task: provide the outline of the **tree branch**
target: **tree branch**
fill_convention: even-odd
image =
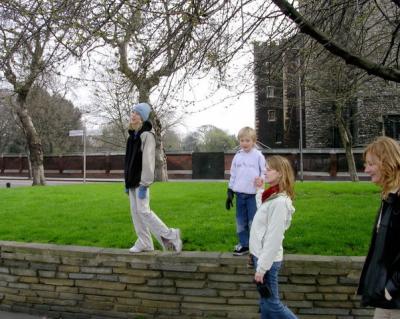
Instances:
[[[315,27],[307,20],[286,0],[272,0],[280,9],[282,13],[296,23],[301,32],[308,35],[322,45],[327,50],[333,54],[343,59],[348,64],[350,64],[362,69],[368,73],[390,81],[399,82],[400,84],[400,70],[390,67],[386,67],[354,54],[332,39],[326,34]]]

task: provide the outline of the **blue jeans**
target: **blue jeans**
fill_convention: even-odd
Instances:
[[[274,262],[270,270],[265,273],[264,278],[264,284],[265,282],[269,285],[272,295],[268,298],[264,298],[260,297],[260,303],[261,319],[298,319],[287,306],[283,305],[279,298],[278,283],[278,276],[280,268],[281,268],[282,262]],[[256,269],[257,259],[258,258],[254,257],[254,264]]]
[[[244,247],[249,247],[249,242],[250,228],[257,209],[256,203],[255,194],[236,193],[236,218],[237,234],[239,239],[239,243]]]

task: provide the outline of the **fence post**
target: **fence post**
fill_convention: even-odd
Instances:
[[[337,153],[336,153],[332,151],[330,153],[330,169],[329,173],[331,177],[336,177],[337,175],[338,163],[337,157]]]

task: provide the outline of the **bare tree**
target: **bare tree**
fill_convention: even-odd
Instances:
[[[27,105],[27,100],[30,90],[46,71],[55,73],[59,64],[69,56],[71,50],[66,50],[64,44],[72,40],[68,32],[74,16],[80,8],[80,2],[15,1],[0,2],[0,69],[6,81],[12,86],[14,94],[11,102],[22,126],[28,145],[33,174],[33,185],[45,185],[45,180],[43,162],[43,151],[42,142],[29,113]]]
[[[106,3],[101,7],[97,4],[100,19],[110,18],[97,35],[103,39],[104,43],[112,47],[115,51],[118,61],[116,68],[129,80],[130,86],[136,97],[137,101],[148,102],[152,105],[155,115],[153,119],[153,124],[156,134],[157,147],[156,164],[156,180],[166,180],[166,162],[162,142],[163,124],[161,115],[163,104],[167,103],[168,95],[177,88],[162,90],[161,94],[156,103],[152,103],[152,94],[163,85],[169,86],[172,82],[181,83],[201,70],[205,72],[214,69],[222,74],[227,62],[243,43],[234,41],[243,37],[247,37],[255,28],[251,24],[250,30],[242,28],[241,24],[232,27],[233,20],[239,17],[245,5],[252,3],[252,1],[211,1],[161,0],[156,2],[149,1]],[[106,63],[109,68],[114,68],[111,56]],[[172,112],[176,106],[169,105],[168,111]],[[92,28],[93,23],[89,23],[88,29]],[[120,11],[114,10],[117,5]],[[173,79],[170,83],[165,79]]]

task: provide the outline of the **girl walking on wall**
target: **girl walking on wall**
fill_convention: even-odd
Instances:
[[[126,190],[129,195],[131,214],[137,238],[135,244],[128,250],[132,253],[136,253],[155,250],[151,235],[152,233],[164,249],[171,249],[178,252],[182,251],[182,243],[179,229],[168,228],[160,218],[151,210],[149,205],[150,199],[150,193],[149,186],[154,182],[155,158],[155,137],[151,122],[148,120],[151,110],[150,106],[146,103],[140,103],[133,106],[129,126],[129,136],[126,149],[124,173]]]

